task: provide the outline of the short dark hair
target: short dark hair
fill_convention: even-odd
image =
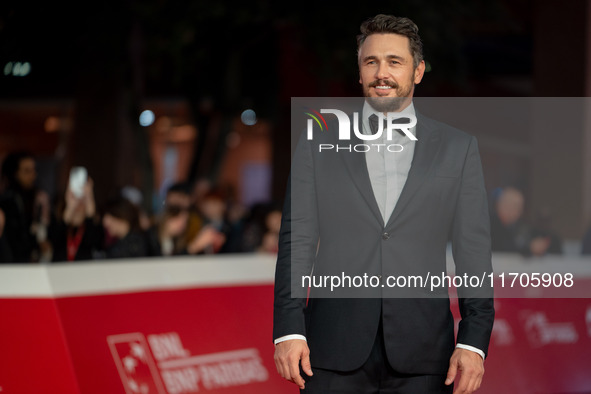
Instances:
[[[7,186],[10,188],[17,186],[18,182],[16,178],[17,173],[19,170],[21,163],[24,159],[35,159],[31,152],[24,151],[16,151],[18,152],[13,152],[7,155],[2,164],[1,169],[1,175],[5,182],[7,182]]]
[[[364,21],[360,27],[361,34],[357,36],[358,51],[368,36],[375,34],[396,34],[404,36],[409,39],[409,48],[413,58],[413,64],[415,69],[423,59],[423,45],[418,32],[418,26],[411,20],[405,17],[398,17],[391,15],[379,14]]]
[[[125,221],[129,223],[130,229],[136,231],[140,229],[139,218],[139,212],[137,207],[127,199],[121,196],[117,196],[107,201],[104,208],[104,213]]]

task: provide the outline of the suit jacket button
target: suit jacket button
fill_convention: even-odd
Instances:
[[[386,232],[382,234],[382,238],[385,240],[389,239],[390,237],[389,233]]]

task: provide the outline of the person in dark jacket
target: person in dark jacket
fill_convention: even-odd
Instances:
[[[0,208],[0,263],[9,263],[13,261],[12,252],[7,240],[4,230],[5,222],[5,216],[4,211]]]
[[[117,197],[106,204],[102,222],[110,241],[105,250],[107,258],[119,258],[142,257],[148,255],[148,248],[145,236],[140,229],[138,210],[131,202],[122,197]]]
[[[540,256],[550,253],[561,253],[560,241],[543,227],[534,230],[523,218],[525,200],[522,192],[512,187],[505,187],[495,201],[494,210],[491,217],[491,230],[492,252],[498,252],[519,253],[525,256]]]
[[[39,261],[41,255],[44,251],[41,246],[46,246],[47,230],[50,216],[49,199],[48,194],[37,188],[35,184],[37,177],[34,156],[25,152],[16,152],[8,155],[2,165],[2,179],[4,186],[4,191],[0,199],[0,207],[3,211],[5,217],[4,232],[7,244],[11,251],[12,262],[26,262]]]
[[[69,188],[65,194],[65,205],[60,216],[49,226],[49,237],[53,250],[52,262],[88,260],[93,259],[102,248],[104,231],[101,224],[96,215],[96,210],[93,189],[93,183],[90,178],[86,183],[83,195],[78,199]]]

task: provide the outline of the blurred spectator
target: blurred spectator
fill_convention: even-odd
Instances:
[[[545,252],[547,254],[563,254],[562,240],[554,231],[552,227],[552,216],[550,210],[546,208],[547,209],[541,209],[537,214],[531,230],[531,237],[534,239],[540,238],[549,240],[549,243]]]
[[[209,254],[214,253],[234,253],[239,252],[241,243],[240,222],[230,222],[228,219],[228,205],[222,193],[218,190],[214,189],[205,194],[198,203],[199,210],[203,219],[204,225],[200,232],[188,245],[188,252],[192,254],[205,253]]]
[[[203,196],[199,204],[200,211],[204,218],[207,225],[209,225],[220,231],[222,231],[225,224],[226,204],[224,196],[218,191],[213,190]]]
[[[199,254],[203,253],[208,254],[217,253],[221,251],[226,241],[226,234],[229,233],[229,227],[225,220],[226,206],[224,199],[220,193],[216,191],[210,191],[203,196],[201,201],[198,201],[198,207],[202,217],[204,225],[194,239],[188,245],[188,252],[192,254]]]
[[[491,218],[491,232],[492,250],[502,252],[515,252],[520,253],[525,256],[540,256],[547,253],[551,243],[550,236],[535,236],[531,229],[522,218],[524,210],[525,203],[523,194],[515,188],[507,187],[502,190],[495,203],[494,207],[494,211]]]
[[[274,209],[267,214],[265,219],[265,223],[266,231],[263,235],[260,247],[259,246],[258,251],[267,253],[271,253],[276,254],[278,251],[278,247],[279,233],[281,225],[282,212],[278,209]]]
[[[133,186],[126,186],[121,189],[121,195],[132,203],[136,207],[138,211],[140,227],[142,231],[147,231],[151,225],[151,221],[149,216],[143,207],[143,200],[144,200],[142,192],[137,188]]]
[[[84,187],[82,196],[77,198],[69,187],[65,194],[65,206],[59,210],[57,219],[53,221],[49,228],[49,238],[52,245],[53,251],[52,261],[66,261],[89,260],[95,258],[102,247],[104,232],[99,220],[96,215],[96,211],[92,180],[88,179]]]
[[[582,242],[582,248],[581,253],[584,255],[591,255],[591,227],[589,227],[584,236]]]
[[[50,249],[47,239],[47,229],[50,219],[50,206],[48,194],[36,188],[35,183],[37,177],[34,157],[28,153],[20,152],[7,155],[2,166],[2,181],[4,185],[4,191],[0,200],[0,207],[3,211],[5,217],[4,230],[7,242],[10,247],[12,257],[14,262],[24,262],[39,261]]]
[[[258,203],[251,207],[248,217],[246,221],[242,239],[242,250],[246,252],[254,252],[261,244],[263,235],[265,232],[265,220],[266,216],[270,210],[269,205],[270,204]]]
[[[226,204],[225,220],[228,226],[227,240],[223,247],[221,252],[230,253],[235,253],[244,252],[243,245],[243,241],[246,218],[249,210],[236,199],[236,191],[232,185],[228,184],[225,187],[225,195],[227,196],[225,200]]]
[[[197,211],[197,207],[191,202],[190,187],[188,183],[177,183],[168,188],[165,200],[165,209],[169,206],[169,213],[174,213],[177,207],[188,212],[188,219],[187,228],[184,234],[184,241],[186,245],[195,238],[203,226],[203,220]]]
[[[190,240],[196,237],[201,226],[201,220],[196,212],[192,211],[188,185],[181,182],[170,187],[167,191],[164,210],[157,222],[148,232],[150,255],[156,256],[163,255],[165,256],[183,254],[187,254],[187,245]]]
[[[268,216],[275,212],[281,213],[281,206],[274,203],[258,203],[251,208],[249,216],[246,222],[242,240],[242,247],[243,251],[250,252],[260,251],[264,243],[268,246],[272,244],[270,235],[266,237],[266,241],[263,240],[270,231],[270,227],[273,227],[273,218],[269,224]]]
[[[212,188],[211,182],[208,178],[202,177],[197,179],[194,184],[191,191],[191,196],[193,206],[198,206],[199,204],[207,194],[211,192]]]
[[[13,261],[12,253],[10,248],[6,237],[4,232],[5,220],[5,216],[4,212],[0,208],[0,263],[7,263]]]
[[[102,222],[107,233],[106,258],[118,258],[139,257],[148,255],[148,249],[145,237],[141,231],[139,223],[139,214],[137,209],[130,201],[123,197],[117,197],[106,204]]]

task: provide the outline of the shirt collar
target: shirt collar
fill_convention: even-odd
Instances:
[[[374,114],[378,116],[382,113],[377,111],[365,100],[364,102],[362,113],[363,125],[363,134],[371,134],[368,118]],[[416,112],[414,107],[414,103],[411,101],[410,105],[409,105],[401,111],[399,113],[401,118],[405,115],[411,115],[416,117]],[[409,130],[415,135],[416,126]]]

